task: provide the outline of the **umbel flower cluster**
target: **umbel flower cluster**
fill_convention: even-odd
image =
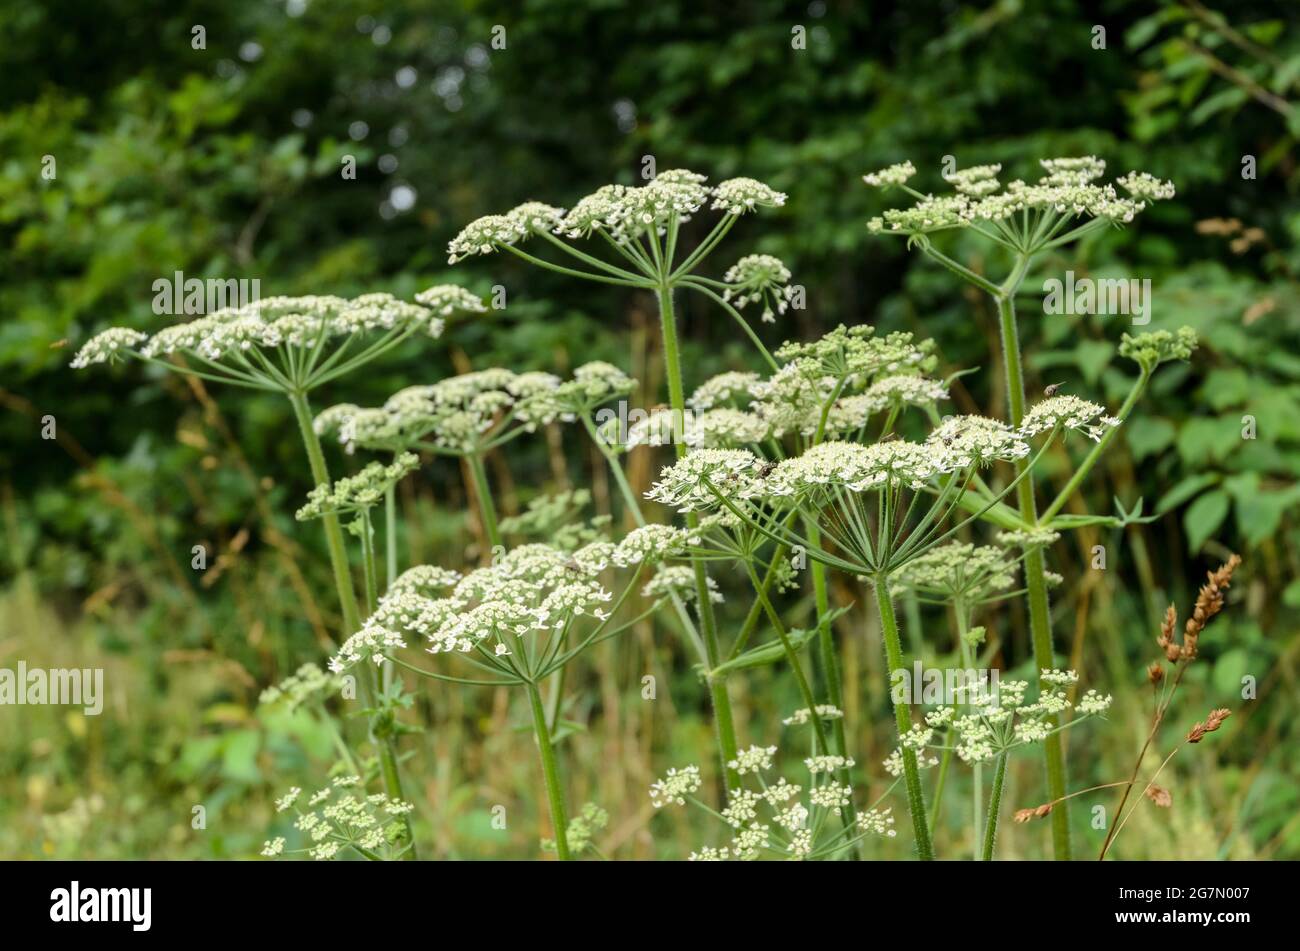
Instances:
[[[1047,211],[1070,218],[1092,218],[1122,224],[1130,222],[1153,202],[1174,197],[1174,185],[1144,172],[1132,172],[1118,179],[1114,185],[1096,183],[1105,173],[1105,162],[1093,156],[1041,160],[1043,174],[1032,184],[1016,178],[1004,186],[998,181],[1001,165],[981,165],[953,171],[943,176],[954,192],[942,195],[922,195],[906,187],[906,183],[917,171],[909,161],[863,176],[868,185],[884,188],[903,188],[919,199],[913,207],[888,210],[868,223],[869,230],[915,236],[960,227],[996,226],[1023,213]]]
[[[292,810],[298,815],[293,825],[298,834],[311,844],[301,849],[286,849],[286,837],[278,836],[265,842],[260,854],[268,858],[289,854],[305,854],[316,860],[329,860],[348,848],[368,859],[391,859],[399,856],[409,843],[404,842],[406,816],[414,809],[410,803],[393,799],[382,793],[365,795],[360,778],[354,775],[336,778],[328,785],[304,799],[302,788],[294,787],[276,801],[276,811],[282,813]]]
[[[334,513],[340,516],[365,512],[382,502],[387,491],[408,474],[418,468],[418,459],[413,453],[402,453],[390,466],[372,462],[354,476],[342,478],[331,484],[327,483],[318,485],[309,492],[307,502],[296,512],[296,518],[301,521],[319,518],[328,513]]]
[[[771,463],[747,449],[698,449],[663,470],[647,497],[683,511],[704,511],[743,502],[759,502],[777,506],[817,502],[843,491],[860,493],[887,487],[919,489],[941,476],[1002,461],[1012,462],[1029,456],[1031,437],[1053,429],[1078,430],[1093,438],[1120,421],[1107,415],[1102,407],[1074,397],[1054,397],[1031,409],[1020,429],[981,416],[952,416],[921,443],[897,438],[868,445],[839,441],[823,442],[794,457]]]
[[[967,543],[954,541],[936,547],[912,560],[895,572],[890,581],[892,588],[912,590],[921,600],[942,603],[960,601],[967,605],[997,600],[1006,596],[1015,585],[1019,559],[1012,558],[1004,547],[978,546]]]
[[[1023,746],[1037,743],[1067,727],[1053,725],[1052,719],[1073,707],[1076,716],[1067,726],[1076,724],[1089,717],[1105,714],[1113,699],[1089,689],[1076,703],[1070,702],[1067,691],[1079,680],[1074,670],[1043,669],[1037,698],[1031,703],[1025,701],[1030,684],[1022,680],[1004,680],[997,683],[995,690],[971,689],[966,703],[958,705],[940,705],[925,714],[924,725],[916,724],[902,738],[902,746],[918,752],[928,749],[940,750],[951,747],[962,761],[969,764],[984,762]],[[887,771],[896,776],[901,775],[902,751],[897,749],[885,763]]]
[[[448,455],[480,454],[501,445],[519,435],[555,421],[570,422],[606,402],[632,393],[636,381],[611,364],[597,361],[579,366],[568,381],[546,372],[517,373],[501,368],[490,368],[450,377],[433,384],[407,387],[394,394],[381,407],[363,408],[350,404],[338,404],[321,412],[314,421],[315,432],[322,437],[335,437],[350,454],[358,448],[396,452],[413,449]]]
[[[216,373],[222,382],[267,389],[315,386],[348,371],[415,332],[436,338],[442,334],[447,316],[485,311],[482,301],[460,287],[445,284],[419,293],[416,303],[404,302],[386,293],[371,293],[350,299],[332,296],[270,297],[240,307],[226,308],[190,321],[163,328],[151,336],[130,328],[109,328],[89,340],[75,356],[72,365],[75,369],[132,357],[153,361],[172,356],[191,358],[200,367]],[[351,348],[356,341],[378,334],[378,342],[352,352]]]
[[[610,615],[614,595],[601,584],[600,575],[611,567],[633,567],[655,563],[686,548],[685,534],[668,526],[652,525],[631,532],[619,542],[593,541],[571,553],[545,544],[523,545],[498,556],[492,564],[464,575],[430,566],[411,569],[397,578],[357,633],[350,637],[329,664],[338,673],[364,660],[378,661],[407,646],[408,635],[424,639],[428,653],[461,653],[511,682],[532,680],[544,675],[595,640]],[[572,627],[585,620],[595,629],[583,639],[562,648]]]
[[[537,235],[574,239],[602,235],[619,245],[629,245],[650,234],[662,234],[671,221],[685,221],[705,207],[736,217],[761,207],[780,207],[787,196],[752,178],[729,179],[711,187],[705,186],[705,176],[687,170],[675,169],[661,172],[645,186],[607,185],[578,201],[569,211],[537,202],[527,202],[502,215],[490,215],[471,222],[448,244],[449,263],[454,264],[468,256],[490,253],[502,247],[511,248]]]
[[[854,765],[853,759],[830,754],[807,757],[803,763],[807,776],[797,785],[782,777],[770,782],[767,774],[773,769],[777,754],[776,746],[743,748],[728,765],[742,778],[742,785],[730,791],[727,804],[719,814],[695,797],[703,781],[697,765],[672,769],[650,787],[649,794],[653,807],[693,805],[724,823],[733,838],[725,847],[704,847],[688,856],[691,861],[749,860],[772,858],[810,860],[831,858],[843,854],[868,836],[896,836],[891,809],[878,809],[879,801],[867,810],[852,812],[854,793],[847,774]],[[807,710],[791,718],[791,722],[808,722]]]
[[[263,690],[258,701],[264,705],[274,705],[281,704],[287,709],[291,711],[304,705],[324,699],[326,695],[338,691],[344,682],[338,677],[324,671],[314,663],[305,663],[299,667],[297,671],[277,684]]]

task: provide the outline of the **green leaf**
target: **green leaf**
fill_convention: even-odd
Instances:
[[[1189,508],[1184,516],[1184,526],[1188,536],[1189,551],[1198,552],[1207,539],[1217,531],[1228,513],[1230,504],[1229,497],[1226,492],[1217,489],[1198,498]]]
[[[1085,379],[1090,384],[1095,384],[1104,370],[1110,362],[1115,352],[1115,345],[1107,341],[1083,340],[1075,347],[1074,359]]]
[[[1179,506],[1199,493],[1205,488],[1219,482],[1221,476],[1216,473],[1203,473],[1185,478],[1179,482],[1162,497],[1155,509],[1156,514],[1163,514]]]
[[[1178,452],[1186,464],[1203,468],[1205,463],[1224,459],[1234,447],[1239,447],[1241,441],[1238,421],[1231,418],[1198,417],[1187,420],[1178,434],[1177,441]]]
[[[1130,420],[1123,429],[1135,461],[1139,461],[1172,445],[1176,435],[1176,430],[1173,424],[1166,419],[1146,417],[1140,417]]]
[[[1257,491],[1239,494],[1235,497],[1237,525],[1246,541],[1252,545],[1257,545],[1276,534],[1284,514],[1300,501],[1300,487],[1293,487],[1286,491]]]
[[[726,673],[736,670],[771,665],[779,662],[785,659],[785,649],[779,640],[773,640],[745,651],[733,659],[723,662],[713,670],[714,675]],[[817,632],[817,627],[810,630],[800,629],[793,629],[788,632],[787,636],[795,650],[799,650],[811,640]],[[821,619],[821,623],[830,624],[850,609],[847,605],[830,610]]]

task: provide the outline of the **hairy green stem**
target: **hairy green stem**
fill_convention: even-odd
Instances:
[[[538,747],[552,820],[557,856],[562,861],[568,861],[571,857],[567,840],[567,815],[563,790],[559,774],[558,764],[547,723],[547,716],[537,684],[530,682],[526,684],[533,719],[534,731]]]
[[[818,633],[821,663],[826,683],[826,694],[828,703],[838,709],[843,710],[842,677],[832,627],[828,619],[830,608],[825,566],[814,560],[811,565],[815,604],[819,626]],[[843,717],[834,719],[832,728],[836,747],[835,752],[847,757],[847,745]],[[808,539],[817,547],[821,547],[820,530],[811,520],[807,525]]]
[[[934,856],[930,836],[923,793],[921,787],[915,751],[902,744],[902,738],[912,727],[910,704],[898,699],[893,688],[894,672],[904,670],[898,625],[885,577],[878,576],[873,579],[891,685],[890,691],[900,745],[909,812],[914,832],[915,845],[918,857],[923,860],[932,860]]]
[[[983,775],[981,763],[975,762],[972,768],[972,798],[973,856],[977,861],[980,856],[980,844],[982,836],[983,804]],[[956,616],[959,635],[959,651],[964,667],[969,670],[974,670],[975,662],[973,647],[966,641],[969,628],[969,614],[964,598],[954,599],[953,609]]]
[[[984,861],[992,861],[997,829],[1001,797],[1004,785],[1008,754],[1005,750],[999,754],[995,767],[990,798],[988,815],[985,824],[985,830],[982,857]],[[1056,808],[1061,808],[1059,801]]]
[[[488,480],[481,456],[476,453],[468,453],[466,458],[472,477],[481,520],[491,548],[496,549],[502,545],[497,515]]]
[[[666,374],[671,408],[677,421],[684,418],[685,401],[671,285],[665,282],[657,289]],[[720,755],[728,790],[739,786],[739,776],[728,764],[735,760],[738,748],[735,733],[734,720],[725,679],[709,674],[709,684]],[[697,560],[694,565],[698,611],[709,672],[716,669],[721,661],[715,620],[703,563]],[[681,439],[675,439],[675,448],[678,458],[685,456],[687,447]],[[698,525],[698,516],[688,512],[687,523],[692,529]]]
[[[826,755],[830,751],[822,722],[816,711],[816,700],[798,655],[779,616],[775,610],[751,562],[746,562],[747,572],[753,587],[780,641],[795,678],[800,694],[808,708],[818,751]]]
[[[1028,269],[1029,257],[1021,256],[996,297],[999,314],[1008,397],[1010,422],[1013,427],[1020,426],[1025,410],[1025,388],[1014,302],[1014,296]],[[1055,666],[1049,604],[1042,547],[1034,547],[1027,552],[1024,563],[1031,633],[1036,667],[1041,671]],[[1053,732],[1044,743],[1049,800],[1057,800],[1065,795],[1066,778],[1063,751],[1059,734]],[[1051,813],[1053,849],[1056,860],[1069,860],[1071,856],[1068,807],[1063,803]],[[1023,477],[1017,486],[1018,507],[1021,518],[1028,526],[1039,525],[1032,478]],[[1021,459],[1017,464],[1018,475],[1022,475],[1028,462]],[[1054,715],[1048,719],[1054,729],[1059,724],[1059,717]]]
[[[390,485],[385,492],[385,590],[392,586],[397,574],[397,519],[395,489],[395,485]]]
[[[341,528],[336,514],[330,512],[323,516],[328,549],[344,623],[344,639],[360,628],[359,605],[348,562]],[[308,458],[313,480],[318,484],[328,484],[330,480],[320,443],[314,429],[311,411],[305,394],[300,391],[289,391],[288,396],[294,411]],[[391,736],[375,737],[372,725],[371,737],[376,749],[387,795],[393,799],[404,800],[394,740]],[[366,664],[358,677],[361,699],[368,707],[375,703],[374,672]],[[405,858],[416,859],[416,850],[409,817],[403,818],[409,848],[403,853]]]

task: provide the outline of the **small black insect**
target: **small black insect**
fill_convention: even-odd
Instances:
[[[766,478],[776,469],[776,463],[772,462],[765,462],[758,467],[758,476],[761,478]]]
[[[1055,396],[1060,387],[1064,385],[1064,381],[1059,383],[1052,384],[1044,388],[1044,396],[1050,397]]]

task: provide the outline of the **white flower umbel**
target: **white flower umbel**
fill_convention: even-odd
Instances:
[[[795,785],[783,777],[768,779],[763,775],[775,769],[778,750],[773,746],[754,746],[740,752],[730,765],[740,780],[729,789],[727,802],[717,812],[696,798],[703,782],[696,766],[672,770],[650,787],[651,804],[656,808],[690,805],[716,820],[731,841],[724,847],[707,846],[689,855],[692,861],[781,859],[792,860],[840,858],[868,837],[892,838],[895,834],[890,810],[878,807],[894,786],[862,812],[853,813],[853,789],[846,777],[853,760],[835,756],[820,756],[805,761],[806,779]]]
[[[368,660],[378,663],[387,660],[404,670],[442,682],[472,686],[523,687],[529,701],[555,837],[552,845],[560,859],[572,857],[567,836],[567,812],[558,760],[539,686],[592,646],[618,634],[648,615],[648,611],[617,628],[610,623],[636,585],[639,569],[631,572],[617,599],[602,583],[601,574],[611,565],[614,545],[596,541],[573,554],[546,544],[523,545],[496,555],[491,564],[463,575],[430,565],[406,571],[379,600],[376,609],[331,661],[330,668],[339,673]],[[456,654],[469,676],[444,672],[407,662],[398,656],[403,647],[422,639],[430,655]],[[666,544],[664,538],[647,533],[625,543],[639,565],[656,561]]]
[[[1114,185],[1095,183],[1105,172],[1105,163],[1096,157],[1046,159],[1041,162],[1044,173],[1035,184],[1016,179],[1003,187],[996,181],[1001,165],[973,166],[943,175],[956,191],[949,195],[926,195],[909,188],[898,172],[889,181],[917,199],[911,208],[891,209],[869,222],[869,230],[918,237],[953,228],[969,228],[981,231],[997,242],[1028,255],[1077,239],[1094,226],[1107,223],[1126,224],[1153,202],[1174,197],[1174,186],[1144,172],[1132,172],[1117,181],[1133,198],[1120,196]],[[866,177],[869,185],[885,184],[883,178]]]
[[[876,171],[863,176],[864,183],[874,187],[880,187],[899,186],[904,184],[917,173],[911,161],[905,161]]]
[[[129,356],[165,364],[169,368],[216,381],[255,389],[305,392],[362,366],[417,332],[436,338],[442,334],[445,315],[483,310],[478,299],[448,287],[440,294],[438,313],[421,304],[401,301],[386,293],[371,293],[352,299],[329,296],[268,297],[241,307],[228,308],[159,330],[150,337],[129,328],[113,328],[96,336],[79,351],[72,364],[76,369]]]
[[[724,282],[729,285],[722,298],[741,310],[750,303],[762,302],[763,307],[761,318],[764,323],[774,323],[776,316],[785,314],[794,291],[789,285],[791,273],[781,260],[771,255],[756,254],[743,257],[724,274]]]
[[[954,541],[936,547],[907,563],[891,576],[891,588],[909,589],[921,596],[921,600],[943,603],[958,601],[970,605],[997,600],[1007,596],[1014,584],[1018,561],[1010,557],[1004,549],[991,546],[978,546]]]
[[[702,412],[716,407],[741,408],[749,404],[761,379],[759,374],[746,371],[729,371],[713,376],[695,389],[689,400],[691,407],[697,412]]]
[[[1104,713],[1110,706],[1111,698],[1090,689],[1074,707],[1075,717],[1064,725],[1058,725],[1054,718],[1072,707],[1065,691],[1077,683],[1079,676],[1072,670],[1050,668],[1042,670],[1038,695],[1033,702],[1025,702],[1030,683],[1020,680],[999,680],[995,692],[970,697],[964,707],[938,706],[926,714],[927,730],[915,726],[908,738],[919,746],[953,750],[961,761],[977,769],[981,763],[996,761],[983,840],[977,857],[991,858],[1005,776],[1007,755],[1020,748],[1043,743],[1062,730]],[[890,761],[896,762],[902,757],[896,750]]]
[[[1027,438],[1058,427],[1083,433],[1091,439],[1099,442],[1109,428],[1120,425],[1121,420],[1106,414],[1104,407],[1071,395],[1060,395],[1045,399],[1031,406],[1023,418],[1020,429],[1023,436]]]
[[[303,844],[301,848],[287,850],[285,836],[278,836],[265,843],[260,854],[267,857],[302,855],[321,861],[332,859],[348,849],[369,860],[390,860],[402,858],[411,845],[406,818],[414,809],[410,803],[381,794],[365,795],[358,777],[340,777],[310,797],[305,810],[295,805],[302,791],[297,786],[276,803],[279,812],[293,808],[298,817],[293,825]]]

